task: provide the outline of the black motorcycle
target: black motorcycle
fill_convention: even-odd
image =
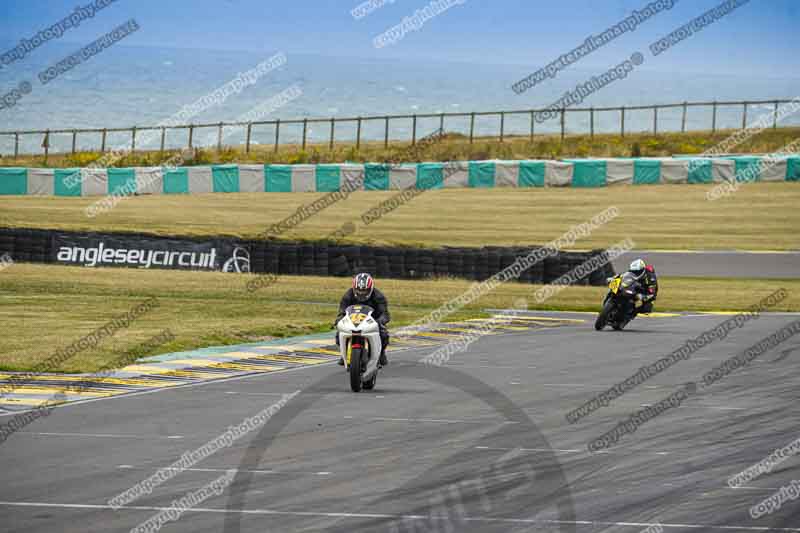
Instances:
[[[595,322],[595,330],[601,331],[606,325],[610,324],[614,330],[621,330],[635,317],[637,305],[641,306],[643,299],[640,283],[633,274],[628,272],[608,279],[609,291],[604,299],[602,309]]]

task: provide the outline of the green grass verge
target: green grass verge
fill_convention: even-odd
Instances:
[[[367,226],[360,215],[399,192],[368,191],[355,193],[302,222],[280,238],[310,240],[330,235],[347,223],[355,224],[355,231],[344,242],[427,246],[540,245],[557,238],[573,225],[585,222],[610,206],[617,206],[621,215],[576,243],[575,249],[602,248],[631,236],[639,249],[724,249],[783,250],[800,249],[800,209],[800,185],[786,182],[745,184],[733,195],[714,201],[706,201],[707,185],[637,185],[589,189],[555,188],[531,189],[451,189],[427,191]],[[239,193],[233,194],[166,195],[126,197],[111,211],[88,219],[83,209],[98,199],[31,196],[4,197],[0,206],[0,225],[20,227],[80,230],[144,232],[173,235],[229,235],[255,239],[272,225],[324,195],[317,193]]]
[[[251,342],[278,337],[329,332],[339,298],[350,282],[345,278],[293,277],[281,276],[274,285],[249,293],[244,286],[251,276],[219,273],[156,271],[125,269],[94,269],[45,265],[15,264],[0,273],[0,321],[5,329],[0,341],[0,370],[31,370],[40,361],[150,297],[158,297],[160,306],[98,345],[77,354],[57,370],[67,372],[92,372],[131,353],[143,356],[210,346]],[[800,311],[800,280],[733,280],[662,278],[657,310],[743,310],[780,287],[786,288],[790,296],[774,310]],[[471,282],[451,279],[414,281],[386,279],[378,282],[390,301],[394,327],[411,323],[468,289]],[[507,283],[450,317],[456,319],[487,316],[482,309],[510,307],[515,298],[526,297],[533,301],[534,285]],[[597,311],[605,289],[601,287],[568,287],[538,309]],[[165,329],[170,329],[175,336],[173,341],[147,353],[136,353],[136,346]]]

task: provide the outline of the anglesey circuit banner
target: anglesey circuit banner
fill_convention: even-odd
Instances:
[[[114,266],[118,267],[221,271],[226,272],[250,272],[250,256],[248,247],[243,244],[222,240],[199,241],[137,236],[90,234],[54,233],[52,237],[50,262],[61,264],[92,267],[99,266],[105,267]]]

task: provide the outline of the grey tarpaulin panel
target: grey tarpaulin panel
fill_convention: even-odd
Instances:
[[[239,192],[265,192],[265,174],[264,165],[239,165]]]
[[[212,169],[208,167],[187,167],[189,194],[208,193],[214,192],[213,191]]]
[[[550,161],[545,162],[545,186],[570,186],[572,181],[573,169],[573,165],[569,163]]]
[[[390,189],[399,189],[416,188],[416,165],[410,164],[409,165],[393,166],[390,171]]]
[[[461,161],[445,163],[442,171],[443,173],[443,188],[466,188],[469,184],[469,162]]]
[[[735,182],[735,161],[724,159],[712,159],[712,178],[714,182]]]
[[[27,194],[32,195],[54,195],[54,169],[48,169],[30,168],[28,171],[28,187]]]
[[[352,191],[356,190],[360,191],[364,190],[364,180],[365,178],[364,165],[356,164],[344,164],[340,166],[340,186],[342,191],[347,181],[351,184],[347,188]]]
[[[687,184],[688,180],[690,159],[683,159],[664,158],[660,159],[661,171],[661,183],[676,184]]]
[[[135,170],[136,188],[137,194],[163,194],[163,172],[161,167],[137,167]]]
[[[785,181],[786,177],[788,163],[786,158],[773,159],[767,158],[762,158],[760,164],[760,181]]]
[[[519,177],[519,161],[495,161],[495,187],[518,187]]]
[[[108,194],[108,177],[106,169],[81,168],[82,189],[81,194],[83,196],[103,196]]]
[[[316,192],[316,165],[296,165],[292,167],[292,192]]]
[[[633,183],[634,171],[634,160],[624,160],[610,159],[606,161],[606,182],[608,186],[622,184],[629,185]]]

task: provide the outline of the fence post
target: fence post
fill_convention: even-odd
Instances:
[[[412,145],[413,147],[416,143],[416,139],[417,121],[417,117],[415,113],[412,118]]]
[[[565,114],[566,110],[562,106],[561,111],[561,115],[560,119],[561,125],[561,142],[563,143],[565,136]]]
[[[594,110],[593,106],[591,109],[590,107],[590,135],[592,139],[594,139],[595,131]]]
[[[621,137],[625,137],[625,106],[621,107]]]
[[[534,139],[535,125],[535,111],[531,110],[530,113],[530,140],[532,143]]]
[[[747,121],[748,103],[744,101],[743,108],[743,109],[742,130],[746,129],[747,125]]]
[[[137,128],[134,126],[132,129],[132,146],[131,151],[132,155],[135,151],[136,143],[136,134]]]
[[[251,122],[248,122],[246,136],[246,153],[250,153],[251,138],[252,124]]]
[[[274,152],[277,153],[279,149],[279,137],[281,121],[282,120],[278,119],[276,121],[275,133]]]
[[[357,141],[356,146],[357,150],[360,150],[361,137],[362,119],[361,117],[358,117],[357,122]]]
[[[385,116],[385,135],[384,148],[388,148],[389,134],[389,116]]]
[[[658,136],[657,120],[658,122],[658,107],[654,105],[654,126],[653,124],[654,132],[654,136]]]
[[[221,152],[222,148],[222,130],[223,126],[221,121],[218,126],[218,143],[217,150],[218,148],[218,153]]]
[[[304,150],[306,149],[307,141],[307,129],[308,119],[304,117],[303,124],[302,146],[303,151]]]
[[[712,133],[716,133],[717,111],[717,103],[715,100],[712,105]]]
[[[193,133],[194,125],[190,125],[189,128],[189,132],[188,147],[191,151],[192,148],[193,138]]]
[[[500,116],[500,143],[504,142],[504,133],[505,113],[501,111]]]
[[[48,129],[45,134],[45,136],[42,143],[42,147],[45,149],[44,160],[45,164],[47,164],[48,157],[49,153],[49,137],[50,133]]]
[[[70,153],[75,154],[76,152],[76,144],[77,130],[73,130],[72,135],[72,152]]]
[[[19,133],[15,131],[15,146],[14,157],[15,161],[17,160],[19,153]]]
[[[777,129],[777,120],[778,122],[777,116],[779,104],[778,101],[774,101],[773,125],[773,129]]]
[[[332,150],[334,146],[335,124],[335,118],[332,118],[331,121],[330,134],[329,149]]]
[[[107,130],[104,128],[102,132],[101,151],[101,153],[105,153],[106,144]]]
[[[165,147],[165,139],[166,129],[162,125],[161,129],[160,150],[160,155],[163,156],[163,154]]]
[[[687,111],[687,102],[684,102],[683,105],[682,117],[682,121],[681,132],[685,133],[686,129]]]
[[[475,116],[475,112],[471,112],[470,125],[470,144],[473,144],[474,136]]]

